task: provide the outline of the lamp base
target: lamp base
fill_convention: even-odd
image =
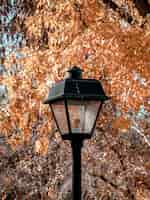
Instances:
[[[73,133],[69,134],[65,134],[61,135],[62,139],[65,140],[71,140],[69,141],[78,140],[78,141],[81,140],[82,141],[86,139],[90,139],[91,137],[91,135],[86,133],[87,134],[83,133],[85,134],[77,133]]]

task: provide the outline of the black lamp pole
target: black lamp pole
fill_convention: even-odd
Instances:
[[[73,175],[72,182],[72,186],[73,200],[81,200],[82,189],[81,184],[81,152],[83,144],[83,141],[81,140],[74,139],[71,141],[72,153],[73,160],[72,169],[72,177]]]
[[[89,139],[92,137],[98,116],[104,102],[110,98],[106,96],[101,84],[98,80],[92,79],[82,79],[82,70],[75,66],[70,70],[69,69],[70,76],[64,80],[59,82],[51,88],[48,98],[44,102],[45,104],[49,104],[55,121],[58,129],[61,134],[63,140],[68,140],[71,142],[73,162],[72,167],[72,173],[73,177],[72,182],[72,186],[73,200],[82,200],[81,177],[81,152],[83,144],[84,139]]]

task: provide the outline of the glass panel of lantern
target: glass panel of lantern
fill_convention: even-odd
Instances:
[[[95,125],[95,122],[98,110],[101,102],[99,101],[93,101],[87,100],[82,101],[80,100],[67,100],[68,109],[70,122],[71,128],[71,132],[75,134],[76,133],[83,133],[90,134],[92,130],[94,125]]]

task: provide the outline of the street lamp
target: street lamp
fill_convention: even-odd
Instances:
[[[44,101],[45,104],[49,104],[57,127],[61,135],[63,140],[70,140],[72,149],[73,162],[72,169],[73,177],[72,186],[73,196],[73,200],[81,200],[81,151],[83,144],[83,139],[90,139],[94,131],[95,125],[104,101],[109,99],[105,94],[100,82],[94,79],[82,79],[82,70],[75,66],[69,70],[69,77],[55,84],[51,89],[49,93],[48,99]]]

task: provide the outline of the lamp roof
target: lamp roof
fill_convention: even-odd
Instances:
[[[104,101],[109,99],[110,98],[106,96],[101,84],[98,80],[92,79],[76,79],[68,78],[55,84],[51,89],[48,96],[47,100],[44,101],[45,104],[49,104],[53,102],[64,98],[68,99],[77,100],[95,100]]]

